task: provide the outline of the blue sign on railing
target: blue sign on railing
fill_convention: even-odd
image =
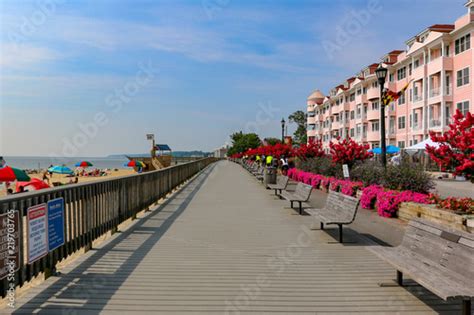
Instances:
[[[61,246],[65,243],[64,228],[64,202],[63,198],[57,198],[48,202],[48,244],[49,252]]]

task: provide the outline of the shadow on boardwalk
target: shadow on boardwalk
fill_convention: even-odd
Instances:
[[[121,233],[106,244],[90,256],[73,268],[72,272],[63,275],[47,288],[32,298],[25,304],[11,313],[14,314],[99,314],[114,294],[139,265],[142,259],[155,246],[177,218],[182,214],[214,168],[215,164],[210,166],[200,174],[189,182],[177,193],[169,198],[149,215],[138,222],[126,231]],[[106,272],[100,273],[88,272],[88,269],[101,264],[100,260],[107,256],[109,262],[120,265],[115,272]],[[132,242],[133,248],[120,248],[124,241],[129,241],[135,237],[139,240]],[[165,207],[168,209],[175,203],[174,211],[162,211]],[[153,228],[146,226],[149,221],[155,221]],[[59,299],[57,303],[51,303],[53,297]],[[156,229],[156,221],[162,221],[160,226]],[[163,214],[168,215],[162,219],[157,216]],[[147,239],[143,242],[139,242],[142,237]],[[94,298],[100,293],[100,299]],[[115,275],[119,273],[119,278]]]

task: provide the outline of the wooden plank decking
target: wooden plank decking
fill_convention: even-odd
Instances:
[[[448,313],[461,310],[458,302],[446,303],[421,287],[379,287],[377,283],[393,281],[395,274],[394,270],[365,249],[372,242],[349,230],[345,239],[358,242],[354,244],[337,244],[336,233],[309,229],[313,224],[311,216],[298,216],[295,211],[286,208],[288,203],[276,199],[239,166],[225,161],[211,166],[153,212],[149,213],[130,228],[117,234],[97,249],[91,250],[61,272],[62,276],[49,278],[46,282],[28,291],[26,295],[19,298],[14,314],[90,314],[211,313],[245,314],[252,313],[362,313]],[[12,312],[4,308],[0,313]]]

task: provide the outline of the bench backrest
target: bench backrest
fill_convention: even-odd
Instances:
[[[301,182],[298,182],[294,194],[296,196],[303,201],[308,201],[312,191],[313,187],[310,185],[305,184]]]
[[[289,182],[289,180],[288,176],[279,176],[277,179],[277,185],[281,187],[283,187],[283,189],[287,189],[286,188]]]
[[[341,222],[348,223],[352,223],[355,219],[360,200],[356,198],[332,191],[330,189],[326,202],[325,209],[329,210],[338,215]]]
[[[426,220],[420,219],[413,219],[409,224],[405,233],[401,246],[405,247],[408,251],[426,259],[431,264],[436,264],[439,268],[447,270],[462,276],[467,281],[474,279],[474,234],[455,229]]]

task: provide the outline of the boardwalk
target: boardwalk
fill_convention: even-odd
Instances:
[[[394,277],[394,270],[371,254],[363,247],[374,245],[354,232],[347,233],[347,239],[358,242],[344,245],[335,243],[334,233],[308,229],[313,225],[309,216],[300,216],[286,207],[287,203],[277,200],[238,165],[223,161],[210,167],[157,209],[149,213],[130,228],[117,234],[99,248],[90,251],[64,270],[60,277],[52,277],[19,299],[15,314],[96,314],[205,313],[305,313],[312,314],[357,312],[362,314],[388,312],[412,314],[442,312],[459,308],[459,303],[447,304],[420,287],[379,287],[378,282],[390,282]]]

